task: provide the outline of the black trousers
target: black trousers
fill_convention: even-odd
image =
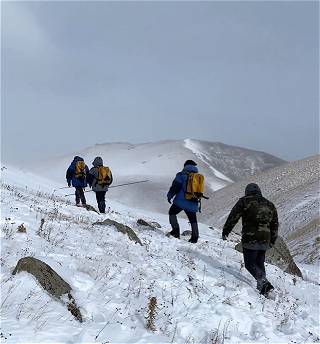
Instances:
[[[197,221],[197,219],[196,212],[193,212],[186,210],[183,209],[174,204],[173,203],[169,210],[169,215],[176,215],[180,213],[183,210],[187,216],[188,219],[190,223],[196,223]]]
[[[248,271],[257,281],[258,285],[262,284],[266,281],[265,266],[265,264],[264,266],[266,250],[253,250],[245,248],[243,248],[243,252],[245,267]]]
[[[96,198],[99,210],[101,213],[105,213],[106,206],[105,199],[106,191],[96,191]]]
[[[75,196],[76,204],[79,204],[81,200],[82,205],[83,204],[86,204],[86,199],[84,193],[83,187],[81,186],[76,186],[75,189]]]
[[[178,214],[183,210],[187,216],[188,219],[191,225],[192,232],[192,236],[197,237],[199,236],[198,226],[197,221],[197,217],[196,212],[192,212],[187,210],[185,210],[174,204],[173,203],[169,210],[169,221],[171,225],[172,229],[171,234],[175,236],[180,237],[180,230],[178,221],[176,215]]]

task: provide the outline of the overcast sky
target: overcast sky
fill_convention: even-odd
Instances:
[[[38,1],[34,2],[1,2],[1,161],[8,162],[28,161],[75,152],[98,143],[117,142],[143,143],[171,139],[193,138],[224,143],[266,152],[291,161],[319,153],[319,2],[263,1],[206,1],[200,2],[154,1],[99,1]]]

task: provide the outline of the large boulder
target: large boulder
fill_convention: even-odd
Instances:
[[[82,322],[82,316],[80,311],[76,304],[74,299],[71,294],[72,289],[70,285],[64,280],[47,264],[40,260],[33,257],[24,257],[19,260],[15,268],[12,273],[14,275],[21,271],[25,271],[33,275],[44,289],[52,296],[56,299],[62,301],[66,305],[68,309],[78,321]],[[67,297],[67,302],[64,301],[66,295]]]
[[[294,261],[285,243],[282,238],[278,236],[275,245],[266,252],[266,262],[271,264],[277,266],[285,272],[302,278],[302,274],[300,270]],[[242,248],[242,244],[240,241],[235,247],[236,250],[242,253],[243,252]]]

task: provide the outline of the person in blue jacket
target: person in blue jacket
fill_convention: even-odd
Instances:
[[[84,161],[83,157],[75,156],[68,169],[67,170],[66,175],[66,179],[69,187],[71,187],[71,185],[76,188],[75,189],[75,197],[76,205],[80,205],[80,200],[83,205],[87,204],[86,203],[86,199],[84,193],[84,189],[87,185],[86,177],[87,173],[88,175],[89,169],[87,165],[85,165],[85,174],[77,178],[75,173],[76,169],[76,163],[79,161]]]
[[[187,183],[188,176],[188,172],[194,172],[198,173],[197,164],[192,160],[188,160],[184,163],[184,167],[181,172],[177,173],[167,194],[167,199],[170,204],[173,197],[173,203],[169,210],[169,222],[172,228],[170,235],[176,238],[180,238],[180,229],[179,224],[177,219],[177,215],[183,210],[187,216],[190,223],[191,224],[192,234],[189,242],[193,243],[197,243],[199,235],[197,219],[198,206],[198,202],[194,202],[186,199],[185,194]]]

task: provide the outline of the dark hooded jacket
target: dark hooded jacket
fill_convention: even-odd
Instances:
[[[272,202],[263,197],[260,191],[253,191],[238,200],[238,201],[232,209],[223,228],[222,235],[228,236],[240,218],[242,218],[242,243],[269,243],[274,244],[278,235],[278,216],[276,208]]]
[[[101,157],[96,157],[92,163],[93,167],[90,170],[87,177],[87,181],[90,186],[92,186],[92,190],[96,192],[103,191],[108,191],[108,185],[105,185],[103,186],[97,183],[98,181],[98,166],[103,166],[103,161]],[[113,177],[111,172],[110,170],[111,176],[111,180],[109,184],[110,185],[113,181]]]

